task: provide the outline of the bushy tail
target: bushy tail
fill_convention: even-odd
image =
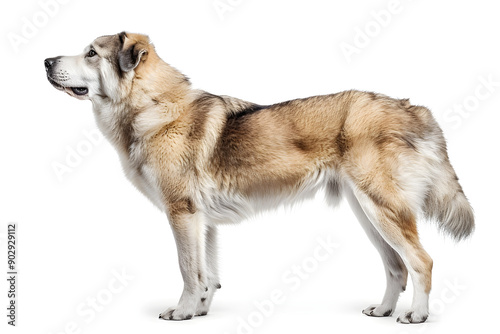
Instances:
[[[452,237],[457,241],[467,238],[474,231],[475,225],[473,210],[466,197],[458,181],[458,179],[449,161],[446,161],[443,172],[441,174],[442,178],[438,179],[431,190],[427,199],[425,211],[427,218],[437,220],[439,228]]]

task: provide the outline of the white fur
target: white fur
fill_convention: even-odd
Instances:
[[[267,194],[263,193],[256,196],[248,197],[236,192],[230,192],[224,189],[219,189],[215,187],[214,182],[208,181],[204,183],[211,186],[203,188],[198,195],[196,205],[200,207],[204,211],[211,221],[217,224],[232,223],[236,223],[266,211],[273,210],[282,205],[292,206],[307,199],[313,198],[318,191],[327,186],[329,180],[336,177],[336,173],[332,170],[326,169],[312,171],[301,183],[300,187],[293,191],[285,191],[278,193]]]

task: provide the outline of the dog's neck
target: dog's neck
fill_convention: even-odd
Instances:
[[[153,135],[167,125],[173,122],[186,111],[191,101],[191,85],[188,79],[181,73],[160,59],[155,53],[148,55],[148,66],[139,66],[134,73],[126,73],[134,76],[129,85],[123,88],[124,95],[115,100],[108,97],[100,97],[93,100],[93,109],[98,126],[108,140],[114,145],[121,155],[129,157],[132,145]]]

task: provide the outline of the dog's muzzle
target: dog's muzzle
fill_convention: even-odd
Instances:
[[[55,80],[53,78],[53,71],[54,65],[58,63],[58,62],[61,57],[55,57],[53,58],[48,58],[44,60],[45,70],[46,68],[47,77],[48,81],[57,89],[60,90],[64,90],[67,88],[69,89],[76,95],[82,96],[87,94],[88,92],[88,88],[84,87],[68,87],[64,86]]]

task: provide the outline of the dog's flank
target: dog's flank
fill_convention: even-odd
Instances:
[[[80,56],[51,58],[45,62],[48,79],[57,88],[75,97],[92,101],[96,122],[103,133],[116,148],[127,176],[136,187],[167,215],[176,241],[184,288],[178,305],[160,314],[162,319],[181,320],[207,314],[215,291],[220,288],[216,252],[216,224],[233,223],[281,204],[292,204],[314,195],[323,187],[329,203],[335,206],[344,195],[370,239],[382,256],[387,278],[387,287],[382,303],[370,306],[362,312],[371,316],[390,316],[394,312],[400,292],[405,290],[409,273],[415,286],[412,308],[398,317],[398,322],[415,323],[426,321],[428,314],[428,298],[431,287],[432,260],[419,243],[416,218],[422,215],[437,221],[441,229],[458,240],[465,238],[475,229],[473,213],[449,161],[442,132],[428,108],[412,105],[408,99],[398,100],[379,94],[351,90],[335,94],[293,100],[266,106],[192,89],[188,78],[159,58],[146,35],[123,33],[97,38]]]

